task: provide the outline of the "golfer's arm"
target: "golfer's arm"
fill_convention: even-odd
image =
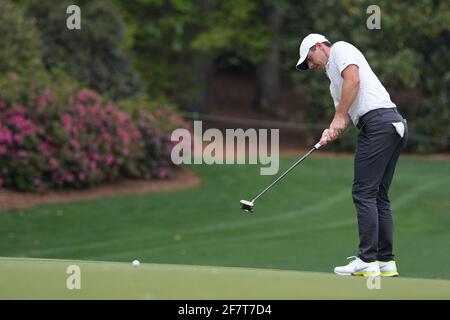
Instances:
[[[340,102],[336,108],[336,113],[339,113],[343,115],[348,116],[348,111],[350,107],[354,101],[359,91],[360,82],[358,66],[351,64],[344,69],[341,74],[343,78],[343,82],[342,89],[341,98]]]

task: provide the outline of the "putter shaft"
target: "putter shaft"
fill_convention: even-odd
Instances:
[[[318,143],[302,157],[298,160],[288,169],[280,176],[273,182],[267,187],[251,201],[252,203],[255,201],[268,190],[285,176],[293,169],[299,164],[307,157],[321,146],[322,145],[320,142]]]

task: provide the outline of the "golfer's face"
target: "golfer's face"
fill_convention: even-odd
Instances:
[[[320,46],[316,46],[312,48],[309,51],[307,58],[308,68],[312,70],[315,69],[324,69],[327,62],[327,58],[325,54]]]

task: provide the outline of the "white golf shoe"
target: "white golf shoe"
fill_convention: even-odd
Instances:
[[[334,271],[337,275],[346,276],[352,275],[353,276],[358,276],[373,277],[380,276],[380,270],[378,262],[367,263],[363,261],[360,258],[353,256],[346,258],[349,259],[355,259],[348,264],[344,266],[336,267]]]
[[[378,262],[378,263],[382,278],[383,277],[395,277],[399,275],[399,273],[398,273],[395,261],[392,260],[387,262],[379,261]]]

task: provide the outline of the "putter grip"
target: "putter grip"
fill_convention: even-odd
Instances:
[[[325,141],[321,140],[319,142],[314,145],[314,147],[316,150],[320,148],[321,146],[325,144]]]

